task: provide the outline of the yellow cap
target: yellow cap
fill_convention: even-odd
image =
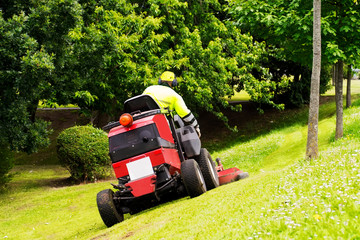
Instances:
[[[174,73],[169,71],[165,71],[165,72],[161,74],[160,79],[163,81],[173,81],[175,79],[175,75]]]

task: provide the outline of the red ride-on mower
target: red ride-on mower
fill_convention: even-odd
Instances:
[[[106,226],[110,227],[122,221],[125,213],[133,214],[163,202],[185,196],[196,197],[209,190],[224,184],[248,177],[248,174],[236,168],[224,169],[219,158],[217,160],[218,166],[216,166],[207,150],[201,147],[201,142],[193,126],[185,126],[179,117],[173,118],[168,110],[162,110],[150,95],[140,95],[124,101],[124,114],[120,117],[120,121],[110,123],[102,129],[107,130],[111,129],[108,134],[109,140],[109,153],[112,161],[112,165],[119,182],[117,185],[112,184],[116,191],[109,189],[103,190],[97,194],[97,204],[99,212]]]

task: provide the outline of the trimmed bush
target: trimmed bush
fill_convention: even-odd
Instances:
[[[107,134],[100,129],[95,128],[91,126],[76,126],[67,129],[60,133],[57,139],[57,154],[61,164],[68,169],[73,179],[84,181],[94,181],[110,176],[112,171],[110,171],[110,159],[108,153],[108,141]]]

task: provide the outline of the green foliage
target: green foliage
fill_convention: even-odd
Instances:
[[[52,61],[52,56],[39,46],[36,40],[27,33],[26,25],[28,18],[25,14],[15,15],[12,18],[5,20],[0,12],[0,47],[0,133],[1,139],[9,144],[11,149],[17,151],[34,152],[40,147],[48,145],[48,141],[47,137],[50,132],[47,130],[48,124],[42,121],[35,121],[35,113],[33,110],[35,104],[35,110],[42,90],[47,84],[47,80],[51,75],[54,68]]]
[[[275,95],[275,101],[278,102],[285,103],[289,107],[298,107],[304,104],[309,103],[310,98],[310,94],[311,70],[306,67],[302,67],[299,65],[297,65],[299,71],[295,72],[295,76],[287,74],[291,73],[291,69],[285,69],[283,68],[277,69],[277,75],[279,72],[283,73],[282,77],[288,76],[289,78],[287,84],[284,84],[282,88],[279,88],[280,91],[277,91]],[[321,71],[320,80],[320,94],[324,94],[330,87],[329,79],[331,78],[331,68],[322,67]]]
[[[1,165],[0,172],[0,192],[5,189],[6,185],[11,179],[12,176],[9,172],[13,166],[14,158],[13,154],[10,150],[9,146],[0,140],[0,156],[1,162],[0,160]]]
[[[103,131],[90,126],[76,126],[67,129],[60,133],[57,139],[57,153],[61,164],[68,169],[73,179],[85,181],[94,181],[110,176],[110,161],[108,153],[108,139],[106,133]]]
[[[213,113],[226,122],[226,117],[221,113],[221,109],[229,106],[223,97],[234,95],[233,87],[237,86],[239,90],[244,89],[248,91],[253,101],[267,103],[282,108],[272,101],[273,93],[278,84],[269,81],[270,76],[260,64],[265,52],[265,45],[259,42],[254,42],[251,36],[241,33],[230,20],[226,18],[227,10],[217,1],[213,1],[201,3],[197,2],[158,0],[147,1],[147,2],[130,1],[112,2],[92,2],[83,6],[82,22],[68,33],[73,45],[73,53],[75,57],[74,68],[83,85],[78,90],[82,92],[86,91],[92,95],[94,101],[84,101],[83,95],[76,94],[74,99],[81,107],[92,110],[99,109],[112,115],[116,114],[122,110],[122,104],[127,98],[140,93],[149,85],[156,83],[158,76],[165,70],[173,70],[177,75],[181,85],[177,90],[182,94],[190,108],[195,111],[202,109]],[[257,79],[251,72],[256,71],[262,75]]]
[[[259,1],[249,1],[235,0],[230,2],[230,10],[231,14],[237,21],[238,26],[245,31],[249,31],[253,35],[255,39],[260,39],[265,40],[267,44],[275,47],[281,56],[280,58],[300,63],[305,66],[311,64],[312,51],[312,2],[303,0],[281,0]]]
[[[276,93],[276,99],[283,103],[288,98],[290,104],[296,106],[308,102],[309,97],[310,75],[309,73],[312,65],[312,43],[313,7],[311,1],[299,0],[244,1],[240,0],[230,1],[230,13],[237,21],[237,26],[243,30],[252,34],[256,40],[264,40],[268,45],[271,58],[265,65],[269,67],[271,73],[276,81],[284,74],[287,76],[291,75],[295,77],[287,89],[282,89]],[[327,85],[330,79],[329,66],[341,59],[349,64],[354,64],[360,56],[357,43],[360,39],[360,35],[358,30],[360,26],[358,21],[360,9],[360,5],[350,0],[346,0],[335,3],[328,1],[322,3],[321,23],[322,35],[322,50],[321,93],[327,90]]]
[[[257,39],[263,39],[269,44],[280,49],[283,57],[288,60],[291,60],[305,66],[310,66],[312,61],[312,2],[304,0],[282,0],[260,1],[250,1],[234,0],[230,2],[230,11],[238,20],[238,24],[240,28],[251,33]],[[326,1],[322,2],[321,24],[322,32],[322,48],[323,64],[334,63],[339,60],[343,60],[352,65],[359,57],[360,50],[357,45],[360,39],[359,29],[360,25],[358,20],[360,16],[360,4],[351,0],[344,0],[335,3],[331,1]]]
[[[182,95],[192,111],[205,110],[211,112],[227,124],[227,120],[222,112],[223,108],[230,107],[225,97],[231,97],[237,91],[245,90],[250,96],[251,101],[281,109],[287,96],[293,96],[289,102],[296,104],[306,102],[308,92],[306,79],[308,66],[311,62],[311,4],[303,0],[287,1],[279,0],[265,1],[230,1],[230,7],[220,1],[214,0],[210,1],[158,0],[142,1],[132,0],[114,1],[41,0],[37,1],[5,1],[1,8],[1,29],[0,50],[1,82],[0,131],[9,141],[12,148],[35,151],[34,147],[22,146],[23,139],[33,124],[37,103],[42,100],[53,106],[75,103],[85,111],[101,111],[117,117],[122,110],[124,100],[141,93],[148,86],[155,83],[162,70],[173,70],[180,81],[177,91]],[[324,28],[329,37],[328,45],[337,55],[353,53],[354,57],[358,55],[357,47],[352,44],[347,51],[340,48],[336,25],[332,25],[334,8],[329,6],[326,11],[330,15],[324,19]],[[345,33],[357,27],[357,3],[353,6],[345,8],[346,16],[340,30]],[[283,62],[292,66],[283,68]],[[278,60],[278,64],[272,64],[273,59]],[[295,75],[293,82],[288,80]],[[10,121],[13,127],[8,128]]]
[[[72,27],[77,20],[76,15],[80,10],[76,1],[69,0],[61,1],[5,1],[1,5],[0,16],[0,140],[9,144],[11,150],[20,151],[31,153],[35,152],[40,148],[49,145],[48,135],[52,132],[48,130],[49,123],[35,119],[36,110],[39,100],[44,99],[59,103],[66,102],[73,93],[74,81],[66,81],[67,63],[69,58],[66,37],[68,29]],[[6,158],[0,158],[0,165],[7,165]]]
[[[204,110],[211,112],[226,123],[227,119],[221,111],[225,107],[231,107],[224,98],[234,94],[234,89],[247,91],[252,101],[282,109],[283,105],[275,103],[273,99],[281,81],[271,81],[271,75],[263,64],[267,57],[266,46],[262,41],[256,42],[249,34],[243,34],[229,17],[227,7],[219,1],[193,2],[184,1],[154,0],[143,2],[133,0],[115,1],[77,1],[73,0],[57,1],[42,1],[5,3],[2,9],[5,22],[10,22],[12,18],[21,20],[21,33],[31,41],[35,52],[22,61],[30,68],[41,67],[44,71],[35,71],[27,77],[40,86],[30,86],[36,93],[29,102],[30,115],[34,114],[34,107],[40,99],[53,105],[75,103],[85,111],[97,110],[116,116],[122,111],[124,101],[130,97],[141,93],[148,86],[156,82],[159,75],[165,70],[173,70],[181,82],[178,90],[193,111]],[[4,51],[20,52],[9,46]],[[10,81],[14,82],[15,77],[6,76]],[[12,44],[17,41],[11,38],[8,43]],[[21,85],[20,89],[27,88]]]
[[[322,22],[324,44],[326,47],[324,53],[329,62],[334,63],[341,59],[348,64],[354,64],[359,61],[360,54],[360,50],[357,43],[360,41],[360,34],[358,30],[360,28],[360,24],[358,20],[360,16],[360,7],[359,3],[352,0],[343,0],[336,4],[326,1],[322,8],[323,15]]]

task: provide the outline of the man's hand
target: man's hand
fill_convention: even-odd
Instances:
[[[201,137],[201,135],[200,128],[198,127],[196,128],[195,129],[197,133],[199,138]]]

